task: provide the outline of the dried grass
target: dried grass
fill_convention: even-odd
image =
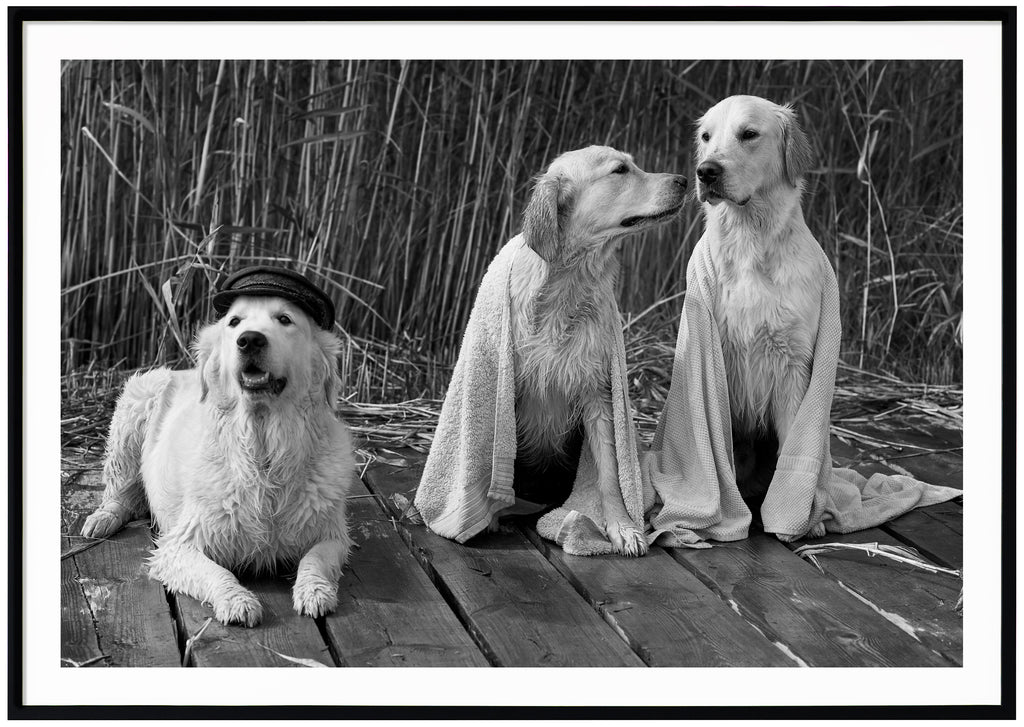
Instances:
[[[794,553],[808,560],[817,568],[824,572],[816,556],[833,552],[852,551],[865,553],[870,557],[878,556],[934,573],[943,573],[962,578],[962,571],[938,566],[926,560],[913,548],[876,543],[848,543],[834,542],[832,543],[810,544],[795,548]]]

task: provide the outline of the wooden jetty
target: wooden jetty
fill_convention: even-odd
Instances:
[[[62,664],[71,667],[161,666],[389,667],[400,666],[779,666],[957,666],[962,664],[962,618],[956,607],[962,583],[958,576],[933,572],[857,552],[834,551],[816,557],[817,566],[792,551],[807,542],[888,544],[914,547],[932,565],[962,569],[962,500],[917,510],[876,529],[789,545],[763,534],[704,550],[655,548],[643,559],[571,557],[527,528],[510,525],[460,546],[400,518],[418,483],[424,456],[410,450],[391,452],[367,468],[350,501],[350,526],[357,546],[342,579],[338,611],[323,619],[300,618],[292,609],[289,576],[244,581],[264,603],[264,621],[254,629],[223,625],[212,619],[211,608],[191,598],[168,594],[145,574],[144,564],[152,542],[148,522],[138,522],[98,545],[76,536],[86,515],[97,505],[102,487],[98,461],[65,461],[62,489]],[[911,416],[884,425],[860,424],[852,436],[832,437],[835,464],[868,472],[906,472],[933,483],[962,488],[961,433]]]

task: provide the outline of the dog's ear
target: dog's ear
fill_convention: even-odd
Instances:
[[[337,406],[337,400],[342,386],[342,382],[338,367],[338,359],[342,346],[340,339],[334,333],[324,330],[316,330],[315,336],[318,364],[320,370],[315,380],[322,383],[324,397],[329,408],[333,412]]]
[[[550,262],[556,258],[561,247],[560,206],[564,204],[565,192],[563,182],[557,175],[545,174],[538,178],[524,214],[523,223],[523,235],[526,243],[545,261]]]
[[[201,391],[200,402],[204,402],[209,392],[210,381],[216,378],[219,372],[219,353],[220,326],[216,323],[205,326],[197,335],[193,348],[193,352],[197,362],[197,368],[199,372]]]
[[[787,105],[781,108],[780,120],[782,128],[783,158],[785,173],[790,184],[795,187],[800,179],[810,168],[813,163],[813,153],[809,140],[797,121],[795,112],[792,107]]]

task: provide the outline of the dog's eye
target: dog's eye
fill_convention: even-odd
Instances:
[[[232,328],[236,327],[240,322],[240,318],[236,316],[234,316],[228,321],[228,326]]]
[[[750,129],[746,129],[748,130],[743,131],[741,137],[744,140],[750,140],[758,137],[759,135],[757,131]]]
[[[278,317],[279,322],[283,325],[286,326],[292,325],[293,321],[287,314],[283,314]]]
[[[701,140],[705,142],[709,141],[710,137],[709,133],[705,131],[701,135]]]
[[[627,164],[622,163],[611,172],[614,174],[625,174],[629,172],[629,168]]]

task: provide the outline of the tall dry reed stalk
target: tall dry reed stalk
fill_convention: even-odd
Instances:
[[[532,178],[559,152],[594,142],[630,150],[644,169],[690,173],[692,123],[709,105],[732,93],[749,93],[796,104],[818,154],[805,207],[809,224],[838,269],[844,313],[844,357],[916,381],[955,382],[961,377],[962,243],[962,70],[959,61],[911,61],[94,61],[67,61],[62,68],[62,350],[67,370],[91,363],[138,365],[182,359],[195,327],[208,317],[210,289],[228,271],[253,263],[278,262],[305,272],[333,295],[348,346],[345,356],[353,392],[380,398],[439,393],[457,349],[480,276],[500,245],[518,231]],[[645,312],[645,324],[665,323],[678,315],[688,256],[702,229],[696,203],[677,222],[625,244],[619,299],[624,312]]]

